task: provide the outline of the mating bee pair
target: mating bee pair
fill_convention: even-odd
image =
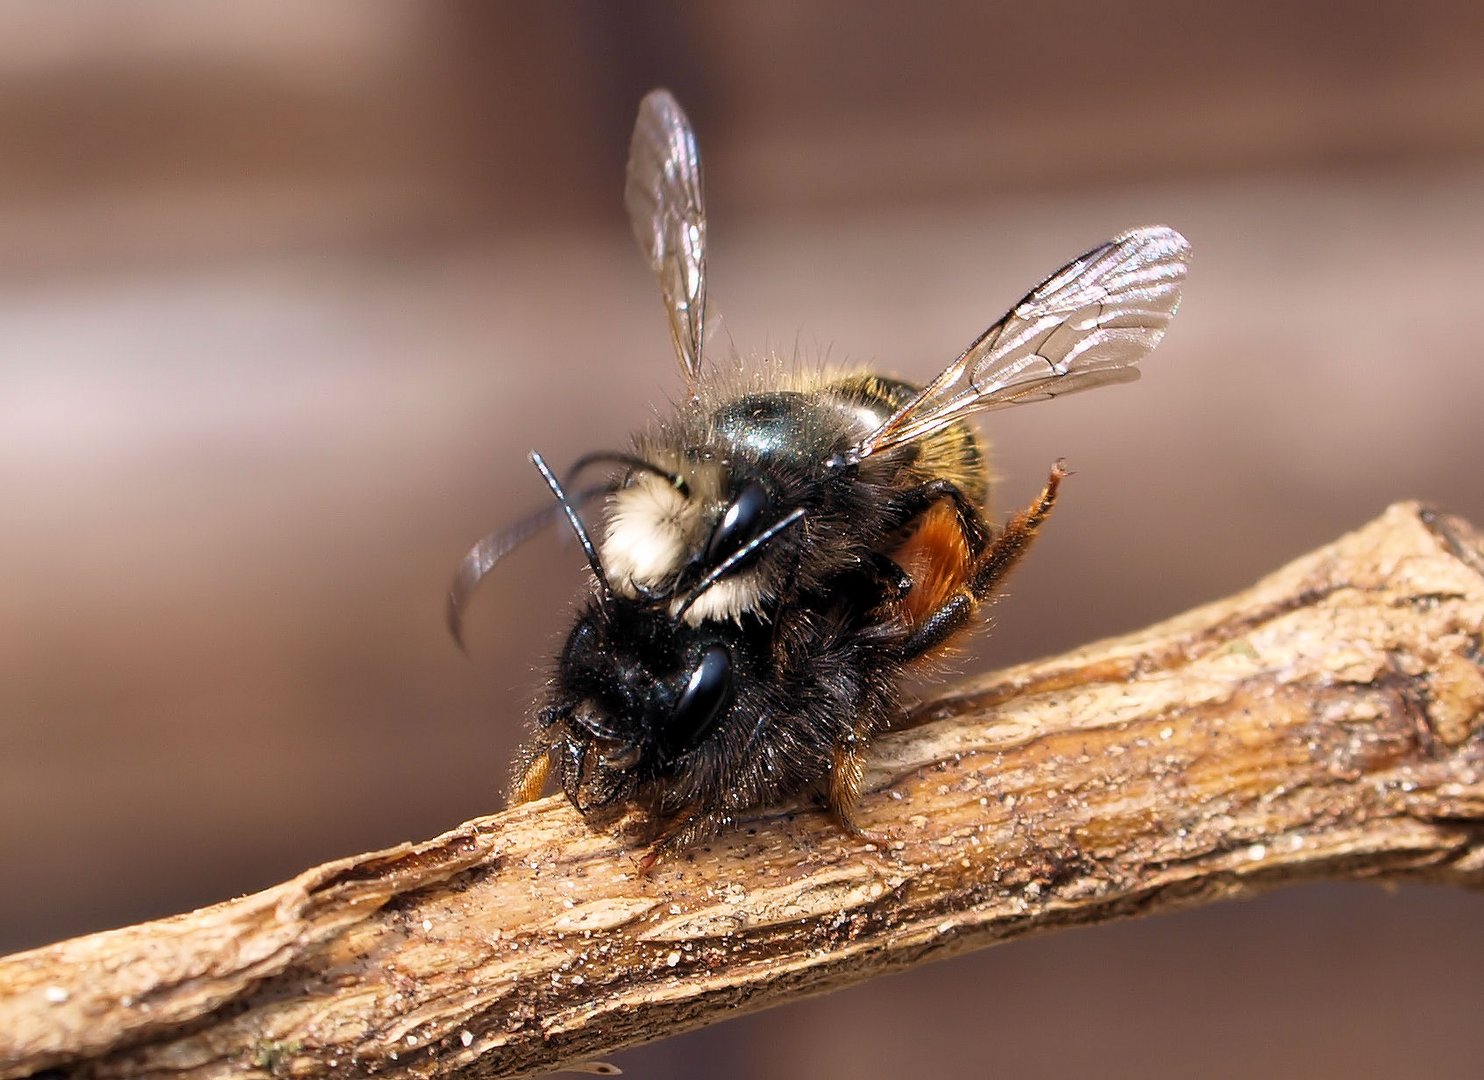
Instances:
[[[531,456],[556,499],[546,510],[480,541],[463,560],[448,601],[455,637],[470,593],[501,557],[561,512],[579,538],[597,586],[578,614],[516,769],[512,801],[539,797],[552,772],[575,807],[596,825],[638,808],[653,822],[655,837],[642,864],[710,837],[750,811],[805,794],[821,795],[853,832],[866,746],[899,713],[901,680],[908,666],[939,656],[1023,555],[1054,503],[1063,471],[1056,465],[1040,498],[999,528],[985,518],[988,480],[983,444],[965,421],[972,414],[1137,378],[1136,362],[1159,342],[1178,305],[1191,250],[1182,235],[1164,226],[1132,230],[1074,260],[1028,294],[924,388],[862,372],[799,372],[768,361],[730,373],[703,364],[706,321],[705,219],[699,153],[688,120],[669,93],[656,90],[642,102],[630,149],[625,200],[636,238],[657,277],[688,393],[672,418],[636,436],[631,451],[585,455],[562,484],[538,454]],[[578,509],[602,499],[601,543],[593,542]],[[608,478],[568,496],[576,475],[599,465]]]

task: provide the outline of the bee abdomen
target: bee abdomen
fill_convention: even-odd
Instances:
[[[984,442],[966,422],[956,422],[913,443],[913,468],[923,480],[944,479],[958,487],[972,503],[983,506],[988,496],[989,480]],[[867,373],[860,373],[839,378],[827,384],[825,390],[875,415],[877,424],[883,422],[915,396],[920,388],[908,383]]]
[[[961,525],[951,504],[940,503],[922,515],[916,528],[892,557],[912,578],[913,586],[898,603],[900,616],[914,628],[965,587],[969,579],[973,560]]]

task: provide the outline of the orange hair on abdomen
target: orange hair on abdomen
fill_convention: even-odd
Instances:
[[[971,558],[954,506],[944,501],[923,514],[916,529],[893,555],[893,559],[913,578],[913,587],[898,604],[900,615],[911,625],[917,625],[966,585],[970,570]]]

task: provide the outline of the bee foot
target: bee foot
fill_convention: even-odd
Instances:
[[[838,825],[845,833],[853,838],[882,847],[888,847],[896,838],[895,834],[885,830],[875,830],[864,827],[858,821],[836,812],[835,817]]]

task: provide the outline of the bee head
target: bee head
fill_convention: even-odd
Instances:
[[[611,497],[601,555],[618,592],[626,598],[668,605],[671,616],[697,626],[709,620],[734,619],[758,609],[796,559],[794,527],[803,512],[779,496],[760,469],[733,470],[714,461],[692,466],[687,484],[681,487],[653,474],[639,474]]]
[[[736,699],[735,677],[743,646],[734,628],[713,626],[697,629],[650,605],[621,598],[596,599],[579,618],[558,662],[551,698],[540,716],[563,790],[584,815],[601,816],[631,801],[645,802],[644,788],[665,782],[713,738]]]

